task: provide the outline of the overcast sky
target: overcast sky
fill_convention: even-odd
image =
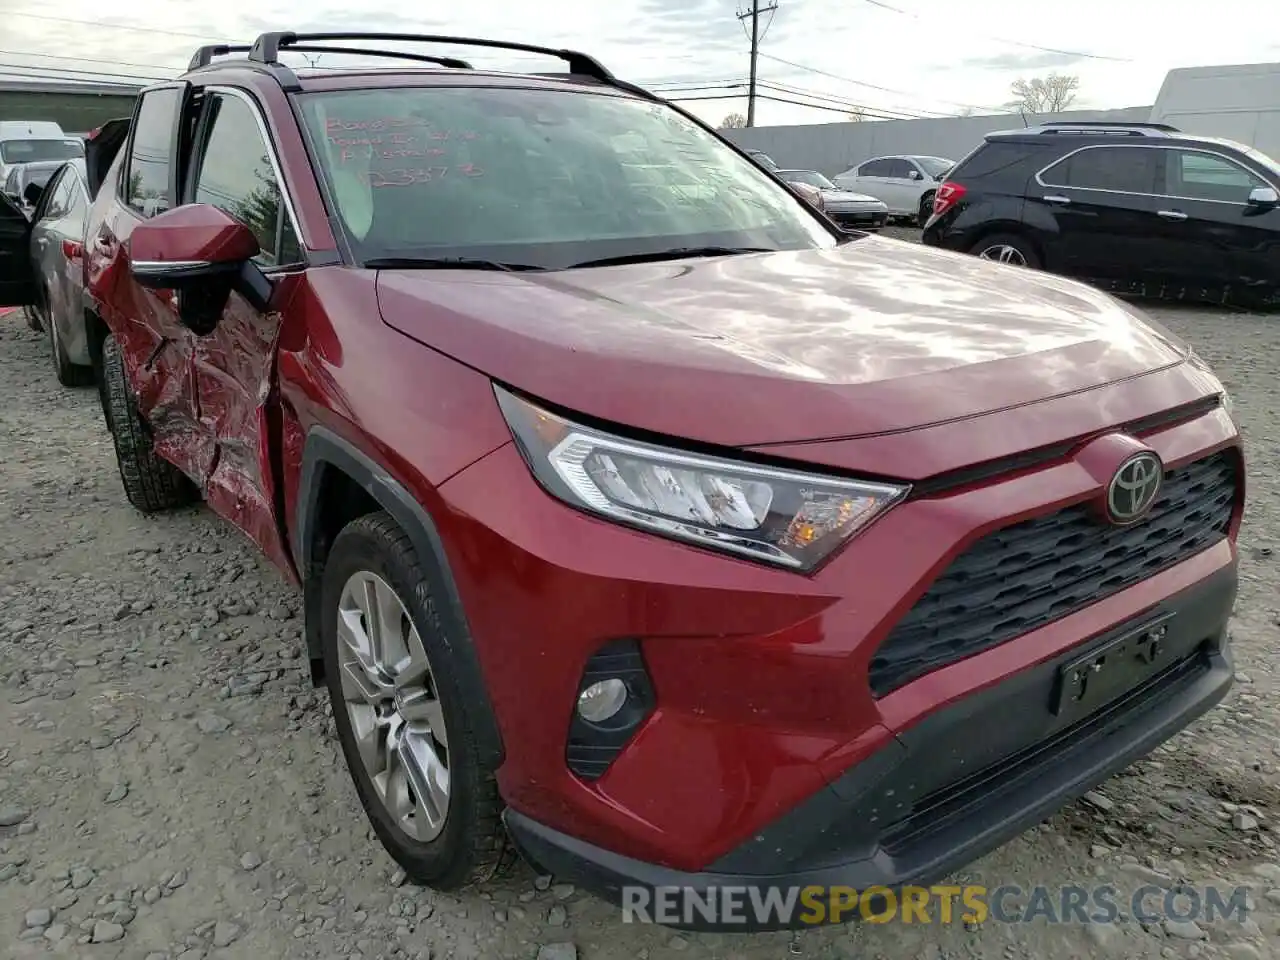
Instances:
[[[813,103],[816,95],[830,111],[763,99],[758,105],[757,124],[838,122],[852,105],[891,115],[938,115],[996,108],[1010,100],[1010,82],[1058,71],[1080,76],[1079,107],[1103,108],[1151,104],[1169,67],[1280,60],[1280,36],[1263,0],[1213,0],[1212,4],[1124,0],[776,0],[777,11],[766,15],[759,70],[766,96]],[[619,76],[669,90],[672,96],[733,96],[743,91],[748,71],[748,39],[736,16],[751,0],[472,0],[458,4],[414,3],[398,8],[383,4],[316,0],[305,17],[286,12],[303,6],[278,0],[59,0],[0,0],[0,70],[11,75],[23,64],[47,76],[74,70],[88,80],[99,71],[162,79],[182,68],[199,42],[246,41],[265,29],[356,29],[480,36],[583,49],[597,56]],[[730,112],[746,112],[744,98],[689,101],[685,104],[715,123]],[[544,70],[542,62],[457,52],[479,65]],[[343,59],[326,55],[320,64],[341,65]]]

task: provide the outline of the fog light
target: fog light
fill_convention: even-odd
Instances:
[[[613,717],[625,704],[627,697],[627,689],[625,683],[617,678],[611,678],[588,685],[579,695],[577,709],[581,717],[590,723],[601,723]]]

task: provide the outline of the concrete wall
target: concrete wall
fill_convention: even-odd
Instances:
[[[913,120],[848,122],[789,126],[760,127],[724,131],[737,145],[766,152],[783,168],[812,169],[831,177],[874,156],[908,154],[939,156],[957,161],[978,145],[986,133],[1023,126],[1022,116],[1016,114]],[[1072,111],[1026,117],[1029,124],[1050,120],[1080,120],[1147,121],[1152,108],[1145,106],[1105,111]]]

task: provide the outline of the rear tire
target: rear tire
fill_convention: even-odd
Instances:
[[[1012,234],[996,234],[983,238],[968,251],[981,259],[1034,269],[1041,268],[1041,261],[1033,246],[1023,237]]]
[[[46,302],[50,304],[46,325],[56,377],[61,385],[69,387],[79,387],[91,385],[94,381],[93,368],[74,364],[68,359],[59,334],[57,320],[53,313],[51,298],[46,297]]]
[[[127,498],[134,507],[145,513],[153,513],[189,504],[197,499],[194,484],[176,467],[155,454],[151,433],[139,413],[124,371],[124,363],[120,346],[113,335],[108,335],[103,344],[103,380],[102,387],[121,478]]]
[[[936,191],[929,191],[921,197],[919,209],[917,216],[917,225],[922,228],[926,225],[932,213],[934,200]]]
[[[469,640],[451,635],[433,611],[440,598],[433,598],[410,539],[384,511],[352,520],[335,539],[324,568],[320,590],[320,630],[327,686],[340,745],[362,806],[381,844],[414,882],[446,891],[489,880],[498,870],[508,849],[500,815],[503,807],[492,771],[480,763],[472,711],[477,698],[467,687],[465,671],[456,668],[458,644]]]

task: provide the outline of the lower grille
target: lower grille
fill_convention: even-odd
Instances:
[[[1238,457],[1235,451],[1225,451],[1167,472],[1159,499],[1145,519],[1131,527],[1105,526],[1084,503],[993,532],[974,543],[948,567],[889,634],[872,660],[869,679],[873,695],[880,697],[929,672],[994,647],[1076,611],[1151,576],[1221,541],[1229,530],[1238,484]]]

